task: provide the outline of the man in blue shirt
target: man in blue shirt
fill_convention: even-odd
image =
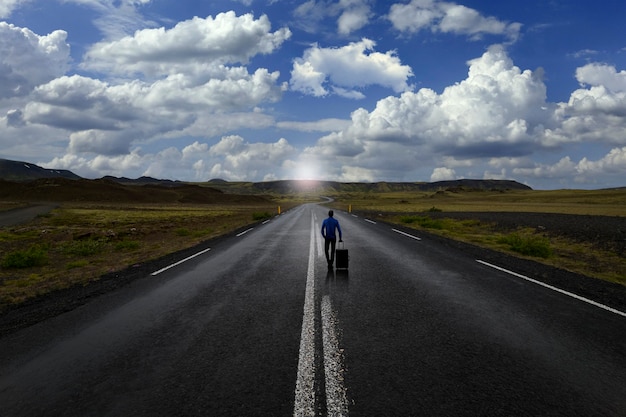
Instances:
[[[338,221],[333,217],[334,213],[331,209],[328,214],[330,216],[323,221],[321,229],[321,233],[325,240],[325,253],[329,268],[332,268],[334,262],[336,243],[336,237],[335,230],[337,230],[339,235],[339,241],[342,242],[342,232]],[[329,255],[329,247],[331,251]]]

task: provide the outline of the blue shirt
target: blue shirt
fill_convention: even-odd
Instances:
[[[324,220],[322,224],[321,231],[322,236],[326,239],[336,239],[335,230],[336,228],[339,233],[339,239],[342,240],[342,232],[338,221],[332,217],[329,217]]]

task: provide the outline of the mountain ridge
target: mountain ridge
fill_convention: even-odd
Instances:
[[[403,191],[417,191],[494,190],[532,190],[531,187],[512,180],[478,179],[465,179],[431,182],[347,182],[312,180],[281,180],[258,182],[231,182],[220,179],[214,179],[201,183],[152,178],[144,176],[134,179],[123,177],[105,176],[99,179],[90,180],[81,177],[68,170],[47,169],[28,162],[0,159],[0,180],[18,183],[26,183],[39,180],[61,178],[74,181],[91,181],[93,185],[109,182],[123,185],[136,186],[184,187],[193,184],[202,184],[225,193],[253,194],[268,193],[291,194],[305,192],[378,192]],[[68,187],[72,183],[63,183]]]

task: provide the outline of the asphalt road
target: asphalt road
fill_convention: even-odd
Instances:
[[[306,415],[397,416],[476,415],[501,416],[626,416],[626,316],[621,312],[572,297],[484,263],[412,233],[404,234],[387,225],[337,212],[350,258],[349,271],[327,271],[319,231],[326,209],[306,204],[232,238],[167,269],[159,270],[123,288],[104,295],[72,311],[0,338],[0,416],[273,416]]]

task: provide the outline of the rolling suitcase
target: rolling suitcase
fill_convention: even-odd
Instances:
[[[339,245],[336,250],[336,268],[339,269],[348,269],[349,262],[349,258],[348,249],[345,249],[344,244],[343,242],[339,242]]]

